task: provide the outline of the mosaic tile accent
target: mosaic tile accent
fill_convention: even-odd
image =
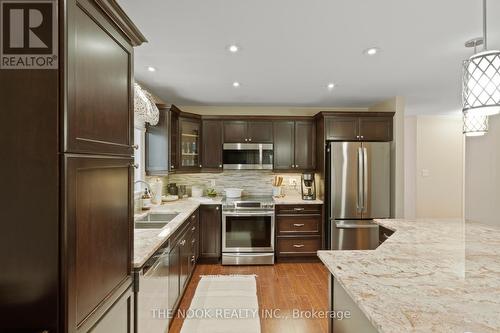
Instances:
[[[251,170],[235,170],[233,171],[225,171],[222,173],[206,173],[184,174],[173,174],[168,177],[168,182],[180,185],[185,185],[189,188],[187,193],[190,193],[190,186],[200,186],[206,189],[211,187],[212,180],[215,181],[215,188],[218,193],[223,193],[224,188],[243,188],[243,196],[250,195],[257,195],[268,196],[272,195],[272,182],[275,175],[284,177],[283,184],[283,188],[286,194],[295,194],[300,193],[301,174],[277,173],[271,171]],[[295,180],[296,186],[290,185],[290,180]]]

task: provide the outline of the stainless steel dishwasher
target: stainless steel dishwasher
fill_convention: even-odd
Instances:
[[[370,220],[337,220],[335,221],[331,221],[332,225],[331,228],[332,232],[331,239],[331,250],[371,250],[377,248],[379,244],[379,226]]]
[[[135,310],[136,316],[135,333],[167,333],[170,317],[168,299],[169,277],[169,254],[170,250],[169,241],[161,246],[155,253],[139,270],[135,271],[135,291],[136,295]]]

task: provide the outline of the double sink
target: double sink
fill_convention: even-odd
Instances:
[[[150,212],[146,216],[139,218],[134,221],[134,229],[160,229],[167,225],[167,224],[180,214],[176,212],[161,213],[163,212]]]

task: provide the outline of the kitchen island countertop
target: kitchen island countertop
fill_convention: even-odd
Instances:
[[[399,220],[375,220],[379,224],[396,232],[374,251],[319,251],[318,256],[343,288],[377,330],[384,333],[417,332],[500,332],[500,228],[492,226],[458,220],[435,219],[419,220]]]

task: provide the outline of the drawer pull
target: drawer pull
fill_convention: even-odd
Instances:
[[[305,246],[302,244],[294,244],[293,247],[297,248],[301,248]]]
[[[303,224],[296,223],[294,224],[293,225],[293,226],[298,227],[302,227],[305,225]]]
[[[196,227],[194,225],[191,229],[191,231],[195,231],[196,229]]]
[[[192,214],[191,219],[195,219],[195,215],[193,215]]]
[[[303,211],[306,209],[297,207],[293,209],[295,210],[293,211]]]
[[[184,246],[186,242],[186,240],[182,240],[180,243],[181,246]]]
[[[195,244],[195,239],[193,239],[192,242],[192,244]]]

